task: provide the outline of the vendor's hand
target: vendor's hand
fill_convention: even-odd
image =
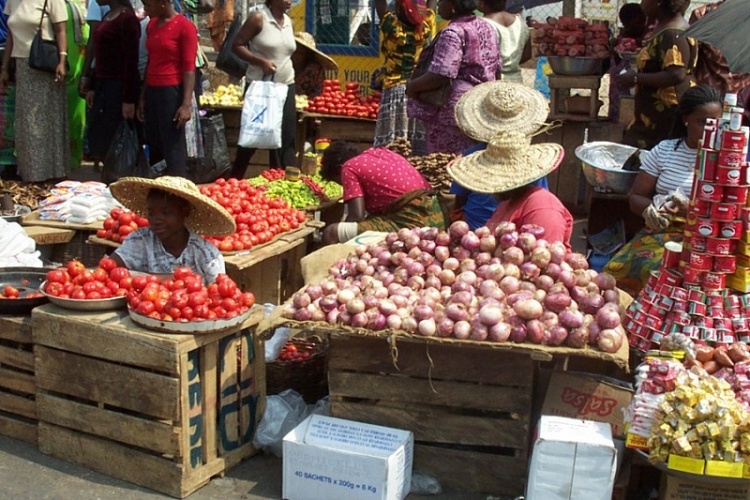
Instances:
[[[78,91],[80,97],[87,100],[87,95],[89,91],[90,87],[90,78],[86,77],[81,77],[79,82]]]
[[[672,215],[685,217],[686,216],[689,204],[689,199],[680,193],[676,193],[668,196],[666,201],[662,207],[662,211]]]
[[[634,87],[636,84],[636,73],[632,71],[627,71],[626,73],[620,74],[615,76],[616,81],[620,86],[628,88]]]
[[[672,219],[671,215],[658,210],[652,203],[642,213],[646,226],[653,231],[662,231],[670,226]]]
[[[140,98],[136,111],[136,118],[141,122],[145,122],[145,103],[144,99]]]
[[[94,99],[94,91],[90,90],[85,94],[85,99],[87,108],[91,109],[93,107]]]
[[[123,103],[122,106],[122,115],[124,119],[128,120],[132,120],[135,116],[135,105],[132,103]]]
[[[263,74],[267,76],[275,74],[275,73],[277,69],[276,64],[271,61],[266,59],[261,63],[261,67]]]
[[[67,71],[66,64],[64,56],[61,56],[60,61],[57,66],[55,72],[55,83],[62,85],[66,84],[65,83],[66,75]]]
[[[176,124],[176,128],[182,128],[190,120],[191,116],[191,104],[184,104],[178,108],[178,109],[173,120]]]

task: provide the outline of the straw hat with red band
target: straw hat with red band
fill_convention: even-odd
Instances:
[[[191,181],[182,177],[164,176],[156,179],[148,179],[137,177],[124,177],[113,183],[109,187],[112,196],[126,207],[142,217],[148,217],[147,197],[151,190],[159,190],[179,197],[187,201],[191,205],[191,210],[185,222],[185,226],[191,231],[201,235],[222,236],[235,232],[236,228],[234,219],[222,206],[212,199],[202,194],[196,185]]]
[[[294,36],[297,44],[311,51],[315,57],[326,70],[334,70],[338,71],[338,64],[330,57],[317,49],[314,37],[310,33],[304,32],[296,32]]]
[[[460,185],[474,192],[490,194],[506,192],[529,184],[547,175],[558,167],[564,156],[564,151],[561,145],[552,143],[531,144],[531,137],[516,131],[501,131],[489,141],[488,149],[458,158],[448,165],[447,169],[452,178]]]

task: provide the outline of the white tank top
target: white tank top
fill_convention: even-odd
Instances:
[[[297,47],[293,32],[292,20],[285,13],[283,27],[275,20],[268,7],[264,4],[257,9],[263,16],[263,25],[261,31],[250,41],[249,48],[253,53],[275,63],[277,69],[273,81],[289,85],[294,84],[295,74],[291,60],[291,56]],[[246,74],[247,81],[261,80],[263,76],[262,70],[259,66],[249,65]]]
[[[508,27],[502,25],[488,18],[483,18],[493,27],[497,33],[499,38],[499,43],[502,60],[502,80],[522,82],[520,63],[524,48],[530,36],[529,30],[526,24],[523,20],[520,15],[516,15],[515,21]]]

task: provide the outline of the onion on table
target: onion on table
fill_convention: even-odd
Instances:
[[[589,269],[585,257],[568,251],[562,242],[546,242],[543,228],[529,225],[518,228],[512,223],[502,222],[493,232],[484,226],[473,233],[465,222],[454,222],[445,233],[435,228],[402,229],[388,234],[382,243],[357,246],[354,253],[330,268],[328,277],[295,294],[282,313],[285,318],[301,321],[316,321],[374,330],[392,329],[425,336],[497,342],[530,343],[578,348],[590,346],[609,353],[617,352],[623,344],[624,332],[620,324],[619,295],[613,278]]]

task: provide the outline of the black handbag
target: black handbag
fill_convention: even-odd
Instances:
[[[439,88],[418,93],[416,97],[419,100],[437,107],[442,107],[447,101],[453,81],[449,81]],[[428,71],[434,55],[435,44],[440,34],[438,34],[428,45],[424,47],[416,65],[411,75],[411,79],[415,79]]]
[[[238,78],[244,77],[248,67],[248,62],[241,59],[233,52],[232,47],[233,43],[243,24],[241,19],[238,15],[233,21],[228,30],[226,37],[217,57],[215,65],[220,70],[225,72],[231,76]]]
[[[48,3],[47,0],[45,0],[42,15],[40,21],[38,30],[32,41],[28,62],[30,67],[33,69],[54,74],[60,61],[57,44],[55,40],[49,41],[43,39],[42,32],[42,27]]]

